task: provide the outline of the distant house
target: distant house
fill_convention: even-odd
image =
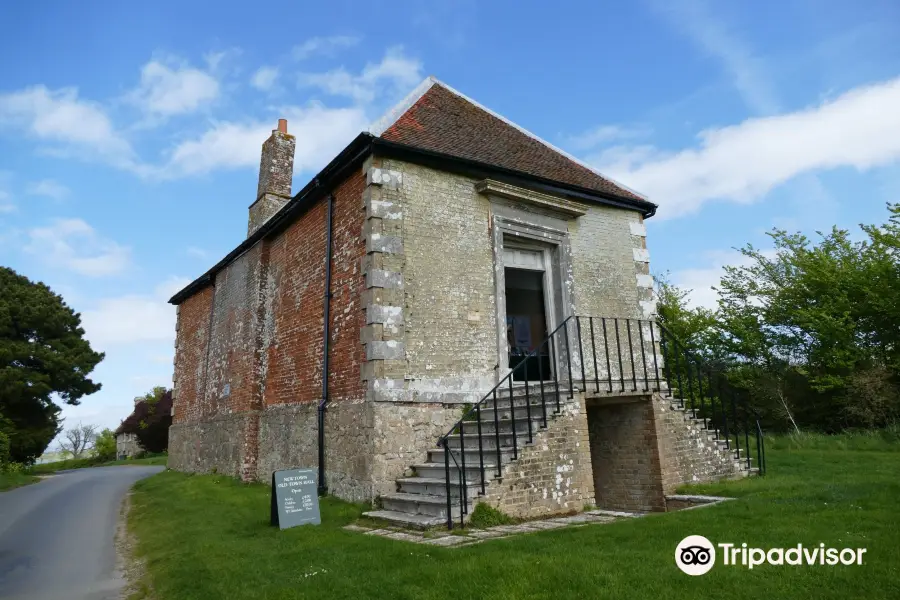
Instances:
[[[431,77],[382,119],[360,134],[298,192],[291,192],[295,141],[283,119],[263,145],[257,192],[249,211],[247,239],[169,301],[178,306],[172,425],[169,431],[169,468],[185,471],[226,473],[248,480],[268,480],[275,469],[318,466],[320,488],[345,499],[382,501],[377,517],[430,525],[463,512],[478,498],[522,517],[584,509],[586,505],[623,510],[665,510],[665,499],[679,484],[745,475],[750,467],[702,420],[667,397],[661,331],[656,322],[645,220],[655,214],[657,205]],[[466,407],[476,410],[457,424]]]
[[[120,432],[116,434],[116,459],[121,460],[127,458],[131,458],[141,451],[136,434],[130,433],[122,433]]]

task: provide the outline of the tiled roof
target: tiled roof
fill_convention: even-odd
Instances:
[[[435,81],[415,102],[381,133],[381,137],[389,141],[530,174],[561,183],[573,185],[622,198],[645,201],[640,195],[602,176],[532,135]]]

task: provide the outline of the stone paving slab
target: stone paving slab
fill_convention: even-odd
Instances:
[[[382,536],[392,539],[414,542],[422,542],[424,539],[421,534],[417,535],[412,533],[400,532],[394,532]]]
[[[529,522],[529,526],[541,530],[546,530],[555,529],[564,527],[568,524],[550,521],[535,521],[533,522]]]
[[[504,537],[508,534],[498,531],[482,530],[483,531],[472,532],[468,534],[471,538],[472,537],[483,539],[487,539],[500,537]]]
[[[392,527],[375,529],[357,525],[348,525],[343,528],[349,531],[361,532],[365,535],[372,535],[396,540],[442,547],[461,547],[492,539],[499,539],[521,534],[553,529],[583,527],[587,525],[613,522],[625,518],[643,517],[643,513],[631,513],[619,511],[593,510],[583,513],[569,516],[552,518],[543,520],[529,521],[514,525],[501,525],[485,528],[470,528],[457,535],[445,530],[430,530],[426,533]]]
[[[461,544],[472,543],[470,542],[475,541],[467,536],[460,535],[456,536],[451,535],[446,537],[427,539],[422,540],[420,543],[438,546],[453,546]]]

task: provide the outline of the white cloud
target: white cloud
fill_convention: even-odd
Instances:
[[[192,257],[200,259],[204,259],[208,257],[208,252],[204,249],[193,246],[190,246],[185,249],[186,254]]]
[[[133,163],[131,146],[114,128],[104,109],[98,104],[80,99],[76,88],[65,88],[52,91],[41,84],[18,91],[0,95],[0,124],[22,129],[35,138],[48,142],[59,144],[53,151],[64,154],[77,151],[79,156],[83,156],[86,150],[93,157],[101,157],[119,166],[126,167]]]
[[[723,250],[704,252],[707,266],[679,270],[671,273],[671,283],[682,289],[690,292],[687,297],[688,306],[713,309],[717,308],[718,294],[713,288],[719,286],[722,278],[725,274],[724,266],[749,266],[754,262],[737,250]],[[765,257],[771,259],[776,256],[776,252],[773,248],[759,251]]]
[[[737,125],[700,132],[698,147],[671,153],[664,153],[652,147],[614,148],[587,159],[604,172],[638,190],[660,204],[659,217],[672,217],[695,211],[710,200],[755,201],[772,189],[801,174],[841,167],[850,167],[863,170],[900,160],[900,85],[900,78],[855,89],[818,106],[776,116],[749,119]]]
[[[9,193],[3,190],[0,190],[0,214],[16,212],[17,208],[13,202]]]
[[[71,193],[68,187],[50,179],[45,179],[38,181],[29,183],[26,187],[26,193],[30,195],[43,196],[59,201],[64,199]]]
[[[304,60],[315,54],[332,55],[337,51],[341,49],[351,47],[359,43],[360,38],[354,36],[340,35],[334,36],[311,38],[293,48],[291,53],[294,60]]]
[[[213,76],[206,72],[172,60],[165,61],[152,60],[142,67],[140,86],[127,95],[130,100],[150,115],[157,117],[164,117],[191,112],[216,99],[219,94],[219,83]]]
[[[652,133],[651,127],[644,125],[627,126],[613,125],[601,125],[587,131],[579,135],[570,137],[570,143],[575,149],[582,150],[590,149],[611,142],[646,137]]]
[[[367,64],[360,74],[352,74],[343,68],[321,73],[308,73],[299,75],[299,84],[319,88],[329,94],[349,97],[359,103],[372,102],[379,94],[407,91],[424,79],[421,73],[422,65],[419,60],[405,56],[401,47],[395,47],[388,50],[380,62]]]
[[[166,302],[176,292],[188,284],[190,280],[183,278],[171,277],[156,287],[152,294],[132,294],[100,300],[93,308],[82,312],[82,325],[93,347],[103,349],[118,345],[140,342],[168,341],[174,343],[175,333],[175,307]]]
[[[272,88],[279,74],[279,71],[277,67],[265,66],[258,69],[251,78],[251,85],[259,90],[266,91]]]
[[[60,269],[66,269],[78,274],[94,277],[113,275],[124,271],[130,263],[130,249],[102,237],[89,225],[81,219],[58,219],[49,226],[34,228],[28,231],[28,241],[24,248],[25,251],[36,256],[50,266]]]
[[[767,114],[777,112],[779,108],[777,96],[769,79],[766,75],[764,62],[744,41],[736,28],[728,24],[726,20],[714,13],[710,4],[703,0],[669,0],[665,2],[655,2],[651,3],[658,13],[668,20],[674,28],[687,37],[708,55],[720,62],[731,79],[732,84],[749,107],[756,112]],[[721,10],[724,6],[720,3],[715,6]]]
[[[198,138],[183,142],[174,148],[169,158],[168,167],[160,170],[161,175],[170,177],[200,174],[219,169],[259,166],[261,144],[271,135],[272,122],[219,122]],[[294,167],[295,172],[320,168],[357,135],[365,127],[367,120],[362,109],[358,108],[331,109],[316,102],[306,107],[288,107],[281,109],[281,113],[288,121],[289,130],[296,138],[296,145]]]

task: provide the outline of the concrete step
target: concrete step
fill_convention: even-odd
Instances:
[[[500,432],[499,436],[492,432],[489,436],[482,430],[482,437],[481,446],[485,452],[489,451],[496,451],[498,437],[501,450],[507,449],[512,453],[513,441],[513,437],[510,429],[509,433]],[[469,433],[468,428],[465,428],[461,443],[459,434],[450,436],[447,441],[450,448],[456,450],[463,446],[467,450],[476,450],[480,447],[476,429],[474,435]],[[527,441],[527,429],[526,431],[524,441]],[[523,439],[518,439],[519,444],[523,443]]]
[[[447,497],[443,496],[397,492],[380,496],[383,509],[402,513],[417,514],[446,519],[447,515]],[[459,519],[461,507],[458,498],[451,498],[451,516]]]
[[[479,464],[479,452],[476,435],[474,447],[467,446],[465,450],[465,459],[467,464]],[[444,448],[436,448],[428,450],[428,462],[444,464]],[[497,454],[495,446],[489,449],[485,447],[483,439],[482,444],[484,460],[493,464],[497,464]],[[511,447],[505,448],[501,447],[500,452],[500,464],[504,465],[510,462],[513,458],[513,452]],[[461,462],[459,446],[458,445],[453,453],[456,458],[457,462]],[[452,457],[451,464],[453,464]]]
[[[501,434],[512,434],[513,428],[513,420],[508,418],[498,419],[496,423],[493,419],[489,420],[484,420],[481,425],[482,438],[490,437],[496,430]],[[529,428],[529,421],[523,417],[518,419],[518,415],[515,421],[515,430],[517,434],[519,444],[526,442]],[[465,422],[463,430],[464,436],[473,436],[477,443],[478,428],[476,422]],[[532,432],[535,433],[543,426],[539,416],[534,414],[530,422]],[[458,432],[450,438],[459,437]],[[548,414],[548,425],[550,419]],[[524,434],[525,439],[521,439]]]
[[[502,392],[498,389],[497,396],[497,404],[499,408],[509,407],[511,403],[518,406],[526,404],[526,398],[532,403],[541,403],[541,389],[538,384],[529,385],[527,396],[524,387],[520,389],[515,390],[511,397],[508,388]],[[552,402],[555,407],[558,397],[560,405],[566,402],[571,401],[569,397],[569,388],[560,384],[558,393],[554,384],[545,382],[544,387],[544,400],[549,406]],[[494,399],[491,393],[482,403],[483,408],[493,407]]]
[[[547,402],[545,407],[539,401],[527,404],[523,403],[512,408],[508,407],[500,407],[495,411],[492,406],[482,407],[480,414],[482,423],[489,422],[493,422],[496,413],[498,419],[511,419],[514,411],[516,420],[524,420],[530,417],[534,421],[543,421],[545,413],[548,424],[558,414],[555,402]],[[466,418],[468,422],[476,423],[476,413],[472,412]]]
[[[383,520],[409,528],[424,529],[446,525],[446,519],[437,517],[387,510],[377,510],[363,513],[363,516]]]
[[[425,477],[411,477],[407,478],[401,478],[396,480],[399,486],[399,491],[403,493],[428,495],[446,497],[447,491],[447,487],[443,478]],[[451,477],[450,486],[450,494],[454,501],[460,497],[462,488],[457,478]],[[467,483],[467,493],[470,497],[479,493],[481,488],[479,483],[470,479]],[[491,473],[488,473],[488,481],[491,477]]]
[[[411,465],[415,470],[418,477],[442,479],[446,477],[445,464],[443,461],[439,463],[423,463]],[[472,482],[481,482],[481,476],[480,465],[477,461],[471,464],[466,463],[465,468],[466,480]],[[486,480],[490,480],[496,472],[496,463],[485,460],[484,467],[484,475]],[[450,472],[450,480],[459,481],[459,474],[461,470],[461,463],[458,467],[451,459],[449,470]]]

